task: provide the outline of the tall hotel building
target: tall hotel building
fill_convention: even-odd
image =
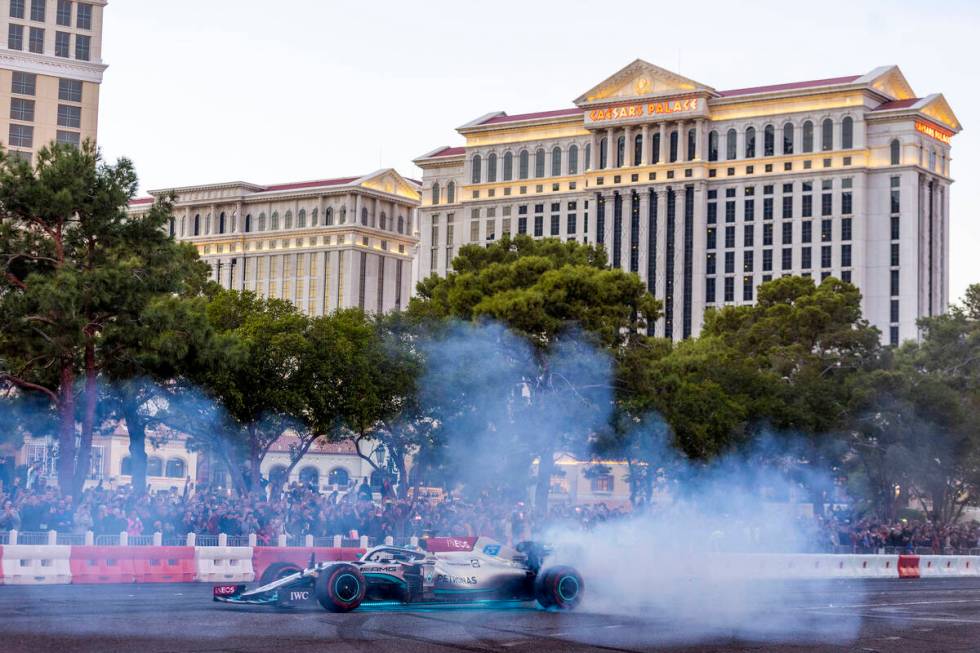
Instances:
[[[243,182],[219,183],[150,192],[151,197],[134,200],[128,210],[135,215],[148,210],[157,196],[175,192],[176,202],[169,230],[175,238],[195,244],[203,260],[211,266],[212,278],[228,289],[255,291],[259,296],[286,299],[308,314],[320,315],[342,308],[359,307],[369,312],[381,313],[406,307],[413,288],[413,259],[416,247],[416,213],[419,201],[420,183],[403,178],[395,170],[385,169],[363,176],[273,185],[259,185]]]
[[[420,214],[420,275],[446,274],[460,244],[487,244],[504,234],[524,234],[601,244],[609,251],[610,265],[638,274],[664,306],[664,315],[655,326],[656,335],[680,339],[699,334],[705,308],[753,303],[758,285],[780,275],[836,276],[861,288],[864,314],[891,344],[917,337],[916,318],[946,311],[948,303],[950,144],[960,125],[942,94],[917,97],[897,66],[882,67],[862,75],[720,91],[638,59],[577,99],[573,108],[518,115],[493,112],[457,128],[466,145],[438,148],[415,161],[423,170],[423,199]]]
[[[102,21],[106,0],[0,0],[0,19],[6,39],[5,47],[0,49],[0,145],[31,161],[36,151],[54,141],[78,145],[86,139],[97,139],[99,89],[106,66],[101,61]]]

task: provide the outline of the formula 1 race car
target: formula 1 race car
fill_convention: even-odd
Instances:
[[[356,609],[364,602],[395,602],[401,604],[442,603],[462,603],[478,601],[537,601],[542,607],[568,610],[574,608],[582,598],[584,583],[579,573],[569,566],[558,566],[542,569],[548,551],[538,543],[524,542],[513,549],[487,538],[432,538],[423,541],[424,550],[389,546],[372,547],[356,562],[312,561],[305,570],[291,563],[272,563],[263,573],[256,588],[247,591],[245,585],[218,585],[213,588],[213,600],[225,603],[293,607],[317,604],[332,612],[346,612]]]

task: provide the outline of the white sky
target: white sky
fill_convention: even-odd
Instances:
[[[110,65],[102,87],[100,142],[108,159],[126,155],[135,161],[144,190],[200,183],[238,180],[266,183],[358,175],[388,166],[416,179],[420,172],[410,160],[440,145],[462,143],[453,128],[492,110],[514,113],[570,107],[575,97],[638,57],[720,89],[865,73],[880,65],[899,64],[918,96],[942,91],[966,129],[953,140],[952,240],[951,297],[959,298],[969,283],[980,282],[980,188],[980,111],[977,66],[980,1],[950,0],[936,6],[910,1],[738,2],[562,1],[537,2],[505,0],[477,3],[460,0],[337,2],[331,0],[112,0],[106,9],[103,60]]]

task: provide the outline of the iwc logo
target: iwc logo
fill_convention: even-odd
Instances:
[[[645,95],[650,93],[652,89],[652,84],[649,78],[641,77],[634,81],[634,91],[636,95]]]

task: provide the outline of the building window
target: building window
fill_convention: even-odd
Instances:
[[[737,131],[733,128],[728,130],[726,138],[726,160],[733,160],[737,158]]]
[[[599,154],[598,159],[599,165],[599,169],[606,169],[608,166],[608,158],[607,154],[608,150],[608,142],[607,138],[601,138],[599,145]]]
[[[551,176],[561,176],[562,172],[561,170],[562,166],[562,153],[561,148],[556,146],[552,149]]]
[[[472,161],[472,183],[477,184],[481,183],[482,177],[482,157],[478,154],[473,156]]]
[[[671,132],[670,136],[669,147],[669,162],[676,162],[678,159],[678,141],[679,135],[676,130]]]
[[[696,130],[692,128],[688,130],[687,135],[687,161],[693,161],[696,153],[696,139],[697,137]]]
[[[783,154],[794,154],[794,125],[790,122],[784,123],[783,132]]]
[[[65,58],[70,58],[70,33],[60,32],[56,32],[55,47],[55,56]]]
[[[578,162],[578,154],[579,150],[577,145],[571,145],[568,154],[568,174],[571,175],[577,174]]]
[[[775,153],[775,128],[772,124],[764,126],[764,156],[773,156]]]
[[[503,181],[511,181],[513,178],[513,154],[510,152],[506,152],[504,155],[503,166]]]
[[[25,0],[10,0],[10,17],[22,19],[25,17]]]
[[[163,462],[161,458],[154,456],[152,456],[147,459],[146,471],[146,475],[150,477],[163,477]]]
[[[890,292],[891,296],[898,296],[900,291],[899,276],[899,270],[891,270],[890,277]]]
[[[57,17],[56,21],[58,25],[71,27],[72,4],[71,0],[58,0],[57,13]]]
[[[519,155],[519,179],[528,179],[529,173],[529,152],[526,150],[522,150]]]
[[[726,277],[724,281],[724,302],[734,302],[734,277]]]
[[[616,167],[623,167],[625,164],[625,136],[621,136],[617,139],[616,160]]]
[[[186,466],[183,460],[178,458],[174,458],[167,461],[166,466],[166,477],[170,478],[181,479],[186,476]]]
[[[756,155],[756,133],[754,127],[750,127],[746,129],[745,136],[745,151],[744,149],[745,158],[754,158]]]
[[[644,143],[642,134],[638,134],[634,139],[633,148],[633,165],[640,166],[643,158],[643,151]]]
[[[651,142],[651,155],[649,160],[654,164],[660,163],[660,155],[661,139],[659,133],[655,133],[652,137]]]
[[[446,199],[447,203],[451,204],[455,203],[455,183],[451,181],[447,184],[446,195]],[[364,217],[366,214],[366,208],[362,210],[362,225],[363,223]]]
[[[63,144],[68,144],[76,147],[80,147],[80,134],[76,132],[57,130],[57,142]]]
[[[900,143],[898,139],[893,139],[890,144],[890,165],[900,165],[901,152],[901,148]]]
[[[487,158],[487,183],[493,183],[497,181],[497,170],[498,158],[496,153],[490,153]]]
[[[829,117],[823,121],[822,126],[821,147],[823,151],[829,151],[833,149],[833,122]]]
[[[841,246],[841,267],[851,267],[852,263],[852,246],[849,244],[845,244]]]
[[[717,161],[719,152],[718,151],[719,147],[718,142],[719,136],[717,131],[711,130],[708,135],[708,161]]]
[[[438,183],[434,183],[431,188],[431,203],[434,205],[438,205],[440,202],[440,186]]]
[[[77,128],[81,128],[81,108],[69,105],[58,105],[58,125],[62,127]]]
[[[34,100],[30,100],[19,98],[11,98],[11,104],[10,119],[28,122],[33,122],[35,114],[35,104]]]
[[[901,209],[900,182],[900,177],[891,177],[890,182],[890,212],[894,214],[896,213],[900,213]]]
[[[10,124],[9,129],[9,146],[16,147],[29,148],[33,147],[33,126],[16,124]]]
[[[743,301],[753,301],[753,278],[750,276],[743,276]]]
[[[539,148],[535,153],[535,178],[541,178],[545,176],[545,149]]]
[[[90,47],[91,37],[84,35],[76,35],[75,57],[77,60],[88,61],[90,60]]]
[[[44,49],[44,29],[32,27],[31,26],[29,34],[29,51],[33,53],[42,54]]]
[[[84,3],[79,3],[77,11],[77,28],[81,29],[90,30],[92,29],[92,5]]]
[[[46,0],[31,0],[31,21],[44,22],[46,15]]]
[[[850,117],[845,117],[842,122],[841,145],[842,149],[853,149],[853,119]]]
[[[614,488],[614,477],[610,474],[601,474],[591,477],[591,491],[594,493],[612,493]]]
[[[23,32],[24,28],[22,25],[10,24],[8,30],[8,49],[15,50],[23,50]]]
[[[803,124],[803,141],[802,145],[804,153],[808,153],[813,152],[814,144],[814,127],[812,121],[807,120]]]

